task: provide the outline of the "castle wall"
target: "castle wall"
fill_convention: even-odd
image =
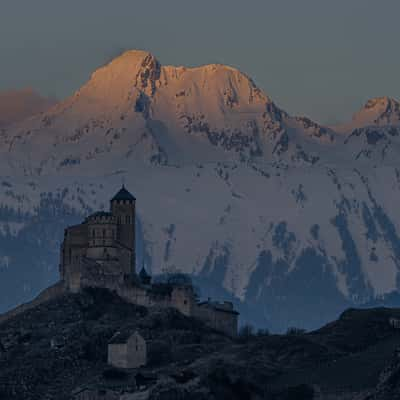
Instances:
[[[65,285],[70,291],[74,293],[78,293],[80,291],[81,287],[82,268],[82,264],[80,263],[76,263],[78,264],[72,264],[67,267],[68,271],[65,277],[64,282]]]
[[[223,332],[232,337],[236,336],[237,335],[238,327],[238,315],[233,313],[230,313],[219,311],[218,310],[214,312],[216,313],[215,319],[216,323],[215,325],[215,329],[221,332]]]
[[[174,287],[171,296],[171,306],[179,310],[183,314],[187,316],[193,315],[193,311],[195,303],[193,288],[184,286],[182,287]]]
[[[89,217],[87,224],[88,226],[88,242],[89,246],[87,250],[87,257],[93,259],[104,259],[117,258],[118,254],[116,248],[117,230],[116,218],[110,215],[101,215]]]
[[[224,333],[232,337],[237,336],[238,324],[238,314],[234,312],[232,306],[232,311],[225,309],[221,308],[217,308],[212,305],[205,304],[203,305],[196,305],[193,310],[193,315],[207,324],[207,325],[216,330]]]
[[[139,286],[126,286],[122,287],[116,288],[116,291],[120,297],[131,303],[147,307],[150,307],[154,305],[149,294],[148,294],[147,290]]]
[[[87,246],[88,244],[88,228],[87,224],[83,223],[84,224],[81,224],[69,227],[65,230],[65,242],[72,246]]]
[[[118,247],[118,258],[120,262],[122,270],[123,270],[125,274],[133,274],[135,269],[134,254],[132,250],[127,248],[120,245]]]
[[[61,280],[66,282],[69,281],[74,281],[78,279],[80,262],[82,257],[86,255],[86,251],[88,244],[88,228],[86,224],[82,224],[70,227],[65,230],[63,243],[61,247],[60,264],[60,272]]]

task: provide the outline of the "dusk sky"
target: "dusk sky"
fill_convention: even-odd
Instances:
[[[111,0],[72,0],[65,2],[50,0],[2,0],[0,18],[1,90],[30,86],[44,94],[64,98],[85,83],[92,71],[124,50],[137,48],[151,51],[163,65],[168,64],[192,66],[209,63],[222,63],[234,66],[246,73],[281,107],[292,114],[304,114],[322,123],[332,123],[347,120],[368,98],[385,95],[400,99],[400,53],[398,49],[400,4],[399,0],[301,0],[257,1],[215,0],[189,1],[168,0],[161,1]]]

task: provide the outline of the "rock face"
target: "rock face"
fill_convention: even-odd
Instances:
[[[138,198],[137,255],[138,266],[144,259],[154,275],[169,270],[191,273],[201,286],[205,297],[230,297],[240,309],[242,317],[263,326],[282,331],[290,325],[316,327],[335,317],[346,307],[385,298],[399,290],[400,216],[396,203],[400,200],[399,129],[398,102],[387,98],[370,100],[355,119],[356,124],[338,128],[324,127],[304,117],[294,117],[282,110],[246,75],[231,67],[214,65],[192,68],[164,66],[149,52],[130,50],[95,72],[89,81],[72,96],[44,113],[2,130],[0,136],[0,309],[5,310],[28,299],[57,279],[58,249],[61,227],[74,224],[94,210],[107,208],[108,196],[125,181]]]
[[[399,309],[348,310],[336,321],[315,332],[305,333],[293,328],[287,335],[270,335],[265,331],[255,334],[248,328],[235,341],[206,327],[196,319],[189,318],[172,309],[145,308],[126,303],[112,292],[91,289],[78,294],[62,294],[30,310],[0,324],[0,398],[9,400],[64,399],[138,399],[147,400],[190,399],[208,400],[231,399],[235,400],[252,399],[290,400],[334,399],[353,398],[383,400],[391,398],[399,391],[397,352],[400,342],[400,332],[389,324],[389,319],[400,317]],[[122,337],[128,337],[133,332],[139,332],[147,344],[147,365],[139,368],[120,370],[107,364],[107,344],[115,340],[116,331]]]

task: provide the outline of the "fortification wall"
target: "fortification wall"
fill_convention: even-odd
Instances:
[[[195,304],[195,300],[193,290],[191,287],[187,287],[183,286],[184,287],[174,287],[171,296],[171,306],[179,310],[183,314],[187,316],[192,316],[194,310]]]
[[[238,324],[238,315],[233,312],[227,312],[223,310],[219,310],[214,308],[210,306],[200,306],[196,305],[193,310],[193,316],[203,321],[207,325],[216,330],[224,333],[232,337],[237,336]]]

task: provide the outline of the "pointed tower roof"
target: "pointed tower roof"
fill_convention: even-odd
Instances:
[[[123,185],[121,189],[118,192],[111,200],[111,201],[126,200],[132,201],[136,201],[136,198],[126,189],[124,185]]]
[[[140,272],[139,273],[140,278],[149,278],[151,277],[147,272],[144,266],[143,266]]]

